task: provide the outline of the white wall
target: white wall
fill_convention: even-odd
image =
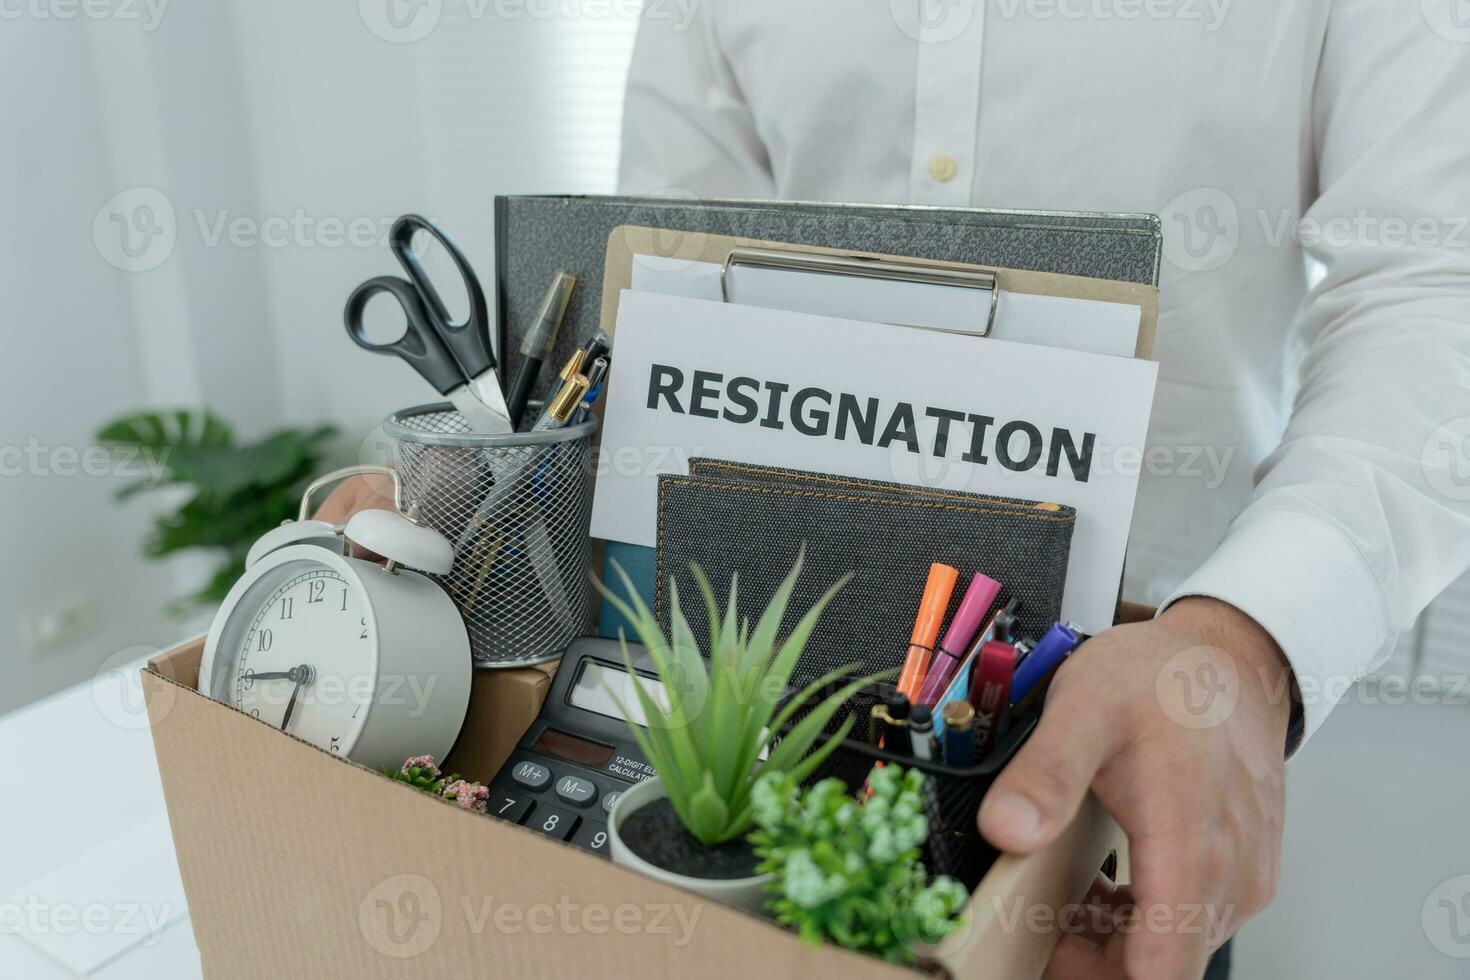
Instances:
[[[281,425],[333,422],[343,429],[339,461],[352,461],[379,419],[393,409],[438,397],[404,365],[360,351],[344,337],[340,310],[351,288],[369,276],[397,271],[382,241],[393,218],[414,210],[438,219],[467,251],[487,289],[493,290],[492,201],[497,192],[609,192],[614,180],[622,83],[636,23],[620,17],[537,17],[516,6],[445,0],[435,29],[412,44],[388,41],[364,19],[371,4],[235,0],[223,3],[166,4],[160,21],[22,16],[0,20],[0,73],[11,96],[0,109],[0,178],[9,233],[0,237],[0,272],[7,353],[0,361],[0,468],[30,442],[82,452],[103,420],[142,407],[208,405],[249,438]],[[157,498],[115,507],[110,496],[124,479],[59,475],[61,466],[37,475],[0,476],[0,546],[8,559],[0,573],[0,655],[11,679],[0,687],[0,712],[91,674],[105,658],[122,648],[165,645],[204,624],[173,622],[160,614],[166,598],[193,589],[210,564],[203,558],[147,564],[138,551]],[[93,621],[53,651],[38,654],[27,635],[33,617],[56,607],[76,607]],[[145,204],[165,235],[133,239],[142,254],[126,257],[114,218],[130,221]]]

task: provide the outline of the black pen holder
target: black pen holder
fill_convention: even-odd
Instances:
[[[962,883],[967,891],[974,891],[999,854],[979,833],[977,824],[979,805],[997,776],[1021,748],[1039,721],[1042,702],[1039,697],[1023,716],[1014,718],[977,764],[963,769],[936,761],[928,761],[882,749],[865,738],[872,709],[895,690],[890,684],[871,685],[852,697],[826,728],[834,731],[847,716],[856,719],[851,733],[810,777],[809,783],[835,776],[855,794],[859,792],[876,762],[920,770],[925,776],[925,809],[930,833],[922,855],[930,875],[946,875]],[[821,702],[822,692],[808,701],[782,730],[787,733],[813,707]]]

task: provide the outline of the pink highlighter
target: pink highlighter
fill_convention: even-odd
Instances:
[[[935,650],[929,671],[925,677],[916,704],[933,707],[947,688],[950,681],[980,625],[998,595],[1001,584],[978,571],[972,579],[943,639]]]

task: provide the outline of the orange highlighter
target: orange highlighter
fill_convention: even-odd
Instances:
[[[913,703],[918,698],[923,681],[928,671],[932,651],[936,643],[958,576],[957,568],[935,562],[930,569],[911,636],[910,644],[897,683],[897,690]]]

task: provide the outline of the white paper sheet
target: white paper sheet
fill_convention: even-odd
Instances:
[[[1063,606],[1063,615],[1093,632],[1112,623],[1157,372],[1154,362],[702,300],[625,290],[620,303],[592,523],[593,536],[645,546],[655,545],[657,475],[688,472],[688,459],[703,456],[1067,504],[1078,510]],[[756,389],[757,415],[751,423],[732,420],[748,413],[729,390],[732,378],[787,386],[772,417],[772,388]],[[876,398],[874,433],[867,444],[849,414],[842,439],[836,435],[843,393],[866,412]],[[1031,435],[1013,426],[1006,451],[996,448],[997,435],[1010,423],[1036,429],[1041,457],[1026,467]],[[818,423],[823,404],[819,396],[806,396],[798,416],[810,434],[800,431],[790,412],[806,387],[828,392],[827,417]],[[964,419],[950,421],[944,454],[935,455],[941,418],[927,414],[934,409],[963,413]],[[903,432],[901,404],[910,404],[916,431]],[[884,446],[882,432],[896,417],[900,424]],[[697,398],[695,371],[710,372]],[[972,441],[980,418],[981,444],[977,455]],[[770,416],[780,427],[761,425]]]
[[[990,292],[970,288],[736,266],[730,272],[730,301],[735,304],[892,324],[904,324],[972,334],[981,333],[989,315]],[[1141,318],[1139,306],[1001,291],[992,338],[1095,353],[1130,357],[1134,355]],[[630,285],[633,290],[717,301],[722,299],[719,264],[635,254]]]

